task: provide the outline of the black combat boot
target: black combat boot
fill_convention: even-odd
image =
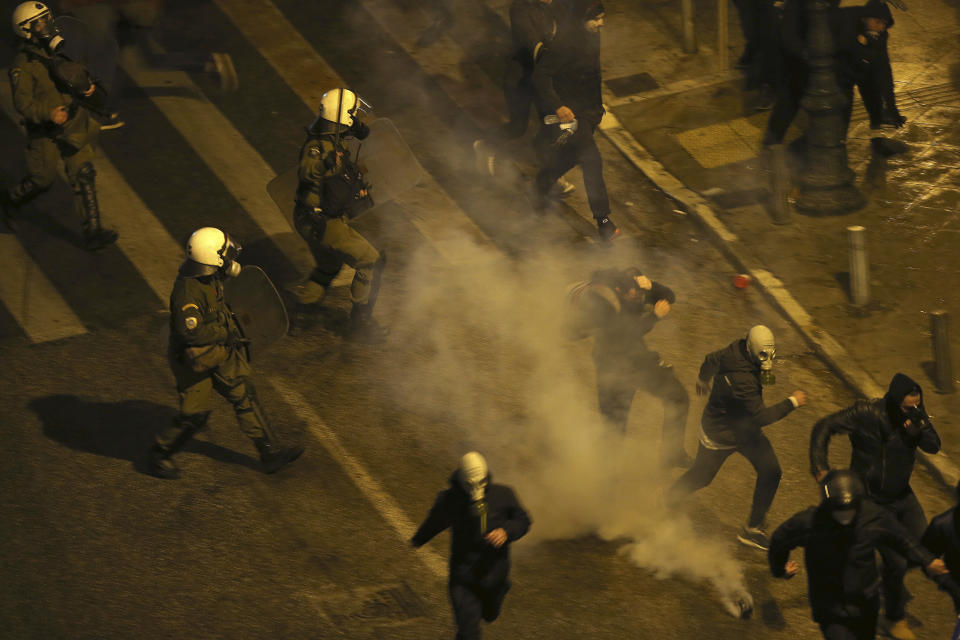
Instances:
[[[182,429],[168,446],[163,446],[155,442],[148,453],[147,470],[150,474],[163,479],[178,479],[181,475],[180,468],[172,461],[172,456],[180,450],[201,428],[203,424],[197,424],[192,421],[188,420],[181,423]]]
[[[95,185],[95,172],[91,163],[85,163],[78,172],[77,183],[78,190],[75,195],[79,200],[83,221],[83,234],[84,248],[89,251],[94,251],[114,243],[118,238],[118,233],[111,229],[101,228],[100,214]]]
[[[15,216],[20,207],[37,196],[45,190],[40,188],[29,177],[23,179],[16,185],[11,188],[0,191],[0,219],[5,227],[11,231],[15,231],[17,227],[15,220]]]
[[[385,339],[388,331],[379,325],[372,317],[372,310],[373,308],[371,304],[354,304],[351,310],[349,323],[348,336],[351,340],[371,344],[382,343]]]
[[[265,473],[270,474],[274,473],[291,463],[300,457],[304,451],[303,445],[296,445],[285,447],[278,446],[272,438],[265,432],[263,437],[253,439],[254,444],[259,452],[262,465]]]

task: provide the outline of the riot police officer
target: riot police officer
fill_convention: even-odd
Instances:
[[[26,164],[27,175],[14,186],[0,191],[0,207],[4,224],[13,229],[13,215],[22,205],[50,188],[57,176],[57,160],[62,159],[73,194],[74,206],[82,218],[83,246],[89,250],[95,250],[116,242],[118,233],[102,227],[96,191],[92,144],[99,133],[100,125],[91,115],[83,100],[94,95],[98,88],[84,73],[75,73],[78,65],[56,53],[63,42],[48,8],[41,2],[23,2],[15,8],[12,19],[14,31],[20,41],[19,50],[9,71],[14,106],[23,119],[27,134]],[[76,86],[77,77],[85,77],[86,81]],[[61,72],[66,67],[71,67],[71,73]]]
[[[369,133],[369,128],[358,119],[363,102],[352,90],[338,88],[323,93],[318,116],[307,130],[308,136],[300,152],[299,183],[295,198],[294,221],[296,229],[309,246],[316,262],[316,267],[306,280],[289,289],[302,305],[319,304],[344,262],[356,270],[351,287],[351,328],[354,336],[383,334],[371,318],[378,293],[385,260],[385,256],[349,224],[349,220],[373,205],[370,188],[343,141],[350,136],[363,140]]]
[[[205,227],[193,232],[187,244],[187,258],[181,266],[170,298],[170,333],[168,357],[179,395],[179,415],[169,427],[159,432],[149,456],[149,472],[160,477],[170,479],[179,477],[180,471],[171,458],[206,424],[210,414],[211,391],[215,390],[232,404],[240,427],[257,447],[265,473],[274,473],[296,459],[304,452],[302,446],[280,447],[259,401],[250,378],[252,372],[245,347],[248,341],[243,338],[224,296],[224,279],[238,275],[241,267],[237,261],[241,248],[229,235],[217,228]]]

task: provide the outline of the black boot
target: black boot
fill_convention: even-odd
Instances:
[[[348,337],[355,341],[371,344],[382,343],[385,339],[388,331],[379,325],[372,317],[372,305],[368,304],[354,304],[351,310],[349,324]]]
[[[177,479],[182,475],[178,466],[173,462],[172,457],[178,451],[202,428],[206,421],[206,414],[199,414],[195,417],[176,421],[181,425],[181,430],[170,444],[165,447],[155,442],[148,453],[147,470],[150,474],[163,479]]]
[[[261,462],[265,473],[270,474],[274,473],[291,463],[300,457],[304,451],[304,447],[300,445],[295,445],[287,447],[280,447],[265,433],[263,437],[253,439],[255,445],[260,454]]]
[[[27,177],[22,180],[16,185],[8,190],[0,191],[0,218],[8,230],[13,231],[17,230],[17,225],[14,219],[16,214],[21,207],[44,191],[44,189],[39,188],[31,178]]]
[[[101,228],[100,214],[95,185],[95,171],[91,163],[85,163],[78,172],[77,181],[78,190],[74,196],[79,199],[83,217],[83,230],[84,248],[89,251],[94,251],[116,242],[119,233],[111,229]]]

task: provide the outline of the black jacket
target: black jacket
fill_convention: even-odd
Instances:
[[[793,411],[794,405],[788,398],[771,406],[764,406],[760,376],[760,364],[750,359],[745,339],[739,339],[723,349],[708,354],[700,367],[699,378],[705,383],[714,378],[712,389],[701,419],[701,423],[704,433],[717,444],[732,445],[748,442],[760,436],[761,428],[781,419]]]
[[[543,51],[534,69],[533,80],[539,102],[540,116],[554,114],[559,107],[566,106],[571,109],[578,120],[578,126],[594,129],[603,117],[599,34],[588,33],[582,21],[570,17],[558,35]]]
[[[428,515],[411,540],[413,546],[420,547],[448,528],[452,528],[450,567],[450,581],[493,587],[506,581],[509,571],[509,544],[527,534],[532,521],[508,486],[489,483],[486,488],[487,518],[485,531],[481,532],[479,518],[471,512],[471,500],[458,483],[455,471],[450,480],[450,487],[439,493],[435,502]],[[498,548],[493,547],[483,537],[496,528],[504,528],[508,541]]]
[[[850,468],[861,476],[871,497],[880,502],[889,502],[902,497],[911,490],[909,483],[915,461],[917,447],[928,453],[936,453],[940,448],[940,439],[923,408],[922,393],[919,409],[923,419],[907,428],[902,426],[906,418],[900,408],[904,398],[917,384],[906,375],[898,373],[894,377],[884,398],[857,401],[854,405],[825,417],[814,425],[811,436],[810,451],[811,471],[815,477],[819,472],[829,470],[828,453],[829,441],[834,434],[843,433],[849,437],[852,447]]]
[[[919,544],[889,511],[865,499],[854,522],[846,527],[839,525],[826,508],[811,507],[796,514],[778,527],[772,536],[768,556],[771,573],[777,577],[782,577],[791,551],[798,547],[805,547],[805,563],[808,581],[808,594],[814,621],[821,622],[838,618],[858,617],[862,612],[861,607],[870,599],[877,596],[880,582],[875,556],[878,545],[887,546],[899,552],[911,561],[925,567],[934,559],[933,555]]]
[[[551,42],[556,35],[562,20],[561,3],[557,1],[546,4],[538,0],[514,0],[510,7],[510,23],[513,49],[511,59],[519,63],[526,73],[532,73],[535,62],[534,54],[540,51]]]
[[[934,517],[928,526],[921,539],[922,545],[935,556],[942,557],[950,574],[951,581],[941,585],[941,588],[949,592],[954,602],[955,611],[960,615],[960,587],[957,587],[954,576],[960,576],[960,517],[958,517],[958,508],[956,507]]]

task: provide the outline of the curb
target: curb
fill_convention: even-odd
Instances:
[[[822,361],[849,387],[861,397],[869,399],[883,396],[886,390],[875,381],[869,373],[853,361],[848,353],[827,331],[816,325],[813,319],[789,292],[781,281],[763,267],[745,251],[738,237],[721,222],[707,200],[681,182],[658,162],[616,118],[608,109],[598,128],[628,160],[670,198],[674,200],[705,229],[715,245],[739,272],[750,275],[761,293],[795,328]],[[936,454],[928,454],[918,450],[919,459],[932,476],[952,491],[960,480],[960,470],[943,451]]]

